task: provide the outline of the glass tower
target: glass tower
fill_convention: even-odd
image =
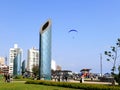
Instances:
[[[22,63],[22,74],[25,73],[25,59]]]
[[[51,21],[49,20],[41,27],[40,32],[40,40],[39,44],[40,42],[39,47],[39,53],[40,51],[39,56],[39,75],[40,79],[49,80],[51,79]]]
[[[14,66],[13,71],[13,75],[21,75],[21,53],[18,53],[14,59],[14,65],[13,63]]]

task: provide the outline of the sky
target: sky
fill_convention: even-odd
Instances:
[[[71,70],[74,72],[80,72],[80,70],[84,68],[88,68],[91,69],[91,72],[96,73],[100,73],[100,54],[102,54],[102,57],[103,73],[110,72],[111,68],[112,68],[112,64],[106,61],[106,58],[103,51],[110,50],[110,46],[114,46],[117,40],[117,38],[120,38],[120,0],[0,0],[0,56],[7,56],[9,59],[9,49],[13,47],[15,43],[17,43],[19,47],[23,49],[23,59],[27,60],[27,50],[33,47],[39,48],[39,32],[42,25],[49,19],[51,19],[52,23],[52,59],[54,59],[58,65],[59,65],[65,70]],[[77,30],[77,34],[74,32],[70,33],[68,32],[72,29]],[[119,60],[116,65],[119,66],[120,62]]]

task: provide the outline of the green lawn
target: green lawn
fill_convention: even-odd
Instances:
[[[8,83],[4,82],[4,79],[2,78],[0,78],[0,90],[77,90],[79,89],[74,89],[61,87],[51,86],[42,85],[28,84],[23,84],[26,82],[19,81],[15,81]]]
[[[31,84],[24,84],[24,82],[12,82],[10,83],[0,82],[0,90],[78,90],[76,89],[64,88],[62,87],[50,86],[39,85]]]

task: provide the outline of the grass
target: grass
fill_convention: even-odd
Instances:
[[[89,84],[76,83],[66,82],[60,82],[46,81],[36,80],[32,80],[26,81],[29,83],[25,84],[26,78],[25,81],[21,81],[19,80],[8,83],[5,83],[3,78],[1,79],[0,80],[0,90],[83,90],[81,89],[88,90],[104,90],[102,89],[107,90],[115,90],[113,89],[118,90],[118,89],[120,90],[119,86],[115,86],[115,87],[107,85]]]
[[[45,86],[46,85],[24,84],[24,82],[20,82],[20,81],[14,81],[14,82],[6,83],[2,81],[2,82],[0,82],[0,90],[78,90],[78,89],[71,89],[71,88],[56,87],[56,86]],[[80,90],[80,89],[79,89]]]

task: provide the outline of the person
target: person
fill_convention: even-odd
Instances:
[[[82,75],[80,79],[80,83],[83,83],[84,81],[84,75]]]
[[[82,83],[82,78],[80,78],[80,83]]]
[[[60,82],[60,74],[58,77],[58,82]]]
[[[91,76],[91,81],[93,81],[93,76]]]
[[[7,82],[10,82],[10,74],[8,72],[7,77]]]
[[[55,75],[55,81],[57,81],[57,75]]]
[[[112,81],[112,85],[115,86],[115,81],[113,77]]]
[[[10,74],[9,73],[6,73],[4,74],[5,82],[10,82]]]
[[[4,73],[5,82],[7,82],[7,73]]]
[[[68,78],[66,74],[65,79],[67,83]]]

